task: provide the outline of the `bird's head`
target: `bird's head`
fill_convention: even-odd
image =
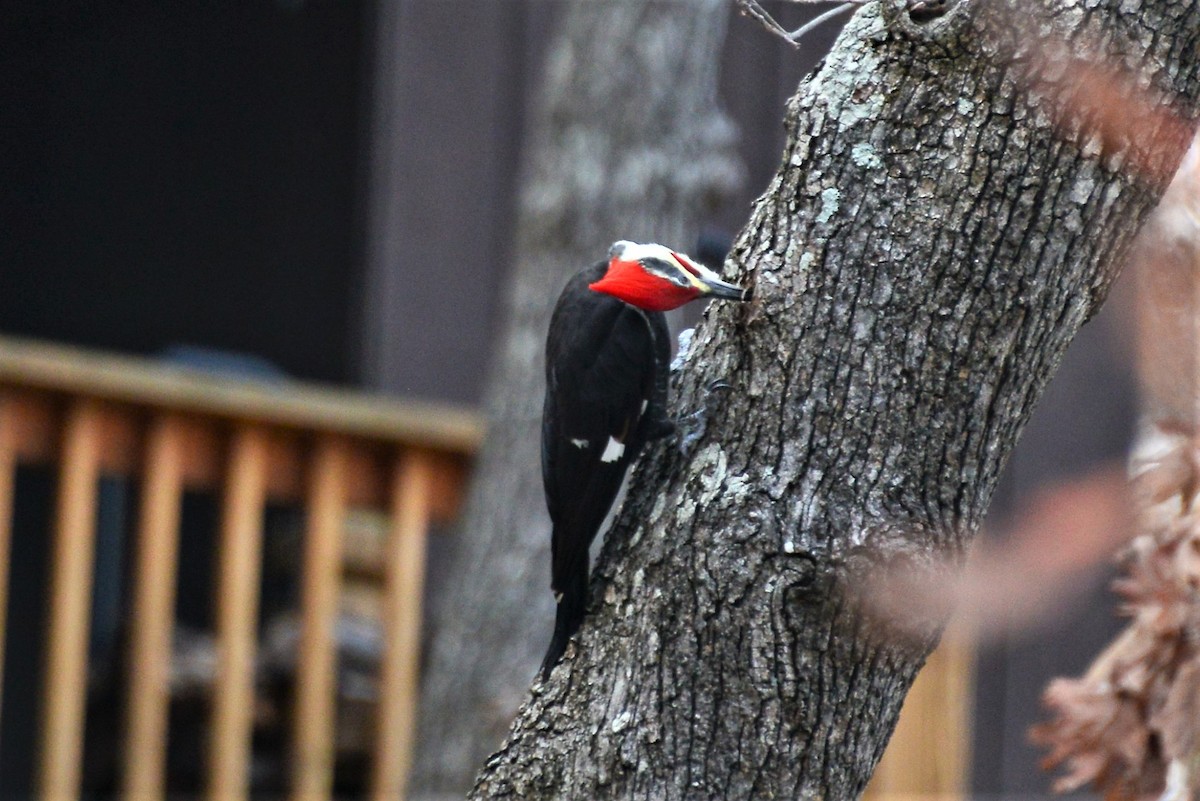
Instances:
[[[716,273],[684,254],[673,251],[659,244],[640,244],[627,241],[618,241],[610,248],[607,272],[600,280],[589,285],[592,290],[610,295],[647,311],[665,311],[677,308],[697,298],[712,297],[749,301],[752,291],[723,281]]]

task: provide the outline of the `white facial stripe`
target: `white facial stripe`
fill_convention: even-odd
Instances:
[[[586,449],[589,444],[588,440],[584,439],[573,438],[569,440],[571,444],[580,449]]]
[[[716,273],[705,266],[701,263],[684,254],[677,254],[673,253],[674,260],[682,266],[686,272],[690,274],[692,269],[701,277],[710,281],[722,281],[721,277]]]
[[[600,458],[602,462],[610,463],[620,459],[623,454],[625,449],[625,445],[614,438],[610,437],[603,453]]]
[[[644,270],[666,281],[682,286],[695,285],[695,279],[684,271],[679,269],[673,269],[669,272],[667,272],[647,266],[643,262],[642,266]],[[669,266],[674,267],[674,262],[669,262]]]

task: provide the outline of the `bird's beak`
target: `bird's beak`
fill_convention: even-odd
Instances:
[[[752,290],[723,281],[718,274],[687,256],[679,253],[673,253],[674,257],[691,283],[699,290],[703,296],[743,301],[752,300]]]
[[[699,276],[699,282],[705,295],[717,298],[745,301],[752,299],[752,289],[741,287],[710,276]]]

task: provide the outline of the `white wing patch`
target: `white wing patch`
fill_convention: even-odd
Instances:
[[[612,437],[610,437],[603,453],[600,458],[602,462],[610,463],[620,459],[624,452],[625,448],[624,444]]]
[[[586,449],[590,443],[585,439],[573,438],[569,440],[571,444],[580,449]]]

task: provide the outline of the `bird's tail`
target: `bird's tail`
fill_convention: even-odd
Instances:
[[[561,658],[571,637],[577,632],[586,614],[586,609],[588,582],[588,565],[585,559],[565,577],[558,589],[561,594],[557,601],[555,627],[553,636],[541,666],[542,681],[548,680],[553,669]]]

